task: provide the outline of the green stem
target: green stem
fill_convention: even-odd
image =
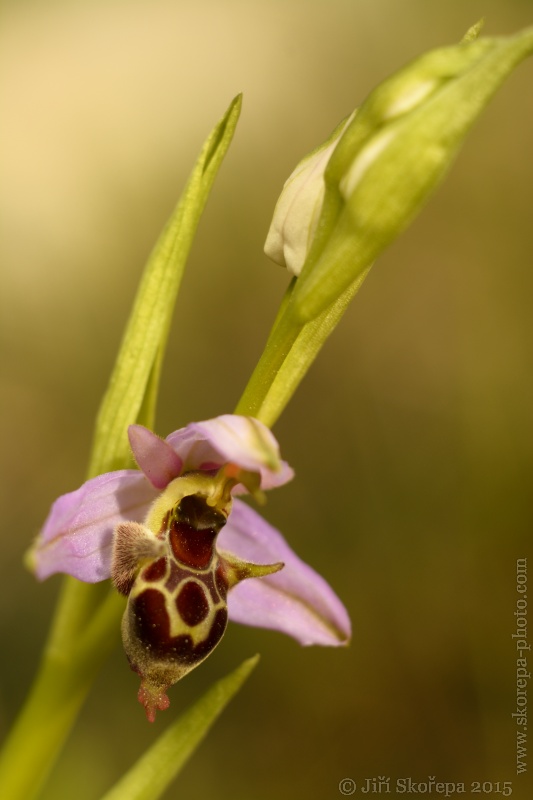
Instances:
[[[295,280],[290,285],[262,356],[237,406],[236,413],[246,414],[256,417],[269,427],[274,425],[312,364],[326,340],[336,327],[354,296],[358,291],[370,269],[370,265],[331,305],[310,322],[303,324],[294,321],[292,300]]]
[[[264,399],[258,412],[262,422],[269,427],[273,426],[290,400],[311,366],[325,342],[340,321],[352,299],[359,289],[369,271],[370,266],[335,302],[315,319],[303,326],[282,366],[278,371]]]
[[[290,309],[291,305],[289,301],[284,312],[275,323],[262,355],[235,409],[235,413],[244,415],[253,416],[262,421],[261,408],[279,371],[282,367],[302,329],[302,324],[294,320]]]
[[[65,610],[68,604],[76,605],[74,588],[66,587],[58,607],[58,614],[35,682],[24,707],[3,749],[0,759],[0,797],[12,800],[32,800],[37,797],[69,733],[74,720],[100,667],[119,640],[119,621],[125,601],[114,592],[110,593],[93,615],[92,620],[75,640],[73,648],[66,647],[67,631],[75,616],[71,609]],[[78,613],[87,608],[81,601],[78,605]],[[83,591],[77,595],[85,600]]]
[[[45,649],[63,652],[70,647],[70,643],[74,641],[79,631],[84,630],[105,594],[104,587],[99,585],[84,584],[69,576],[65,576],[62,585]]]

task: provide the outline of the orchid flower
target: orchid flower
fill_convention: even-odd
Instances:
[[[140,424],[128,427],[130,446],[140,470],[125,469],[101,475],[56,500],[29,557],[39,580],[62,571],[88,583],[111,578],[117,590],[129,598],[122,625],[123,644],[131,666],[141,677],[139,698],[152,722],[156,712],[168,708],[167,688],[204,660],[219,642],[229,619],[246,624],[276,629],[292,636],[302,644],[343,645],[350,639],[350,622],[345,608],[324,579],[296,556],[279,533],[254,510],[233,495],[248,492],[260,499],[264,490],[283,485],[293,477],[293,470],[280,458],[277,440],[266,426],[251,417],[228,415],[192,424],[162,439]],[[244,579],[262,577],[261,581],[241,583]]]

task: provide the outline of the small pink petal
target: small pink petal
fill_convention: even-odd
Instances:
[[[128,435],[132,451],[137,464],[155,488],[162,490],[175,478],[180,475],[183,465],[182,460],[176,452],[167,442],[145,427],[140,425],[130,425],[128,429]]]
[[[282,485],[292,479],[294,473],[287,463],[280,459],[278,442],[269,429],[256,419],[237,415],[223,415],[213,419],[190,424],[186,427],[170,434],[166,440],[184,462],[184,471],[210,468],[227,463],[233,463],[245,470],[261,473],[261,489],[269,489]]]
[[[218,537],[218,549],[232,554],[243,560],[263,564],[281,561],[286,565],[280,572],[263,578],[244,580],[231,590],[228,597],[229,618],[233,621],[253,626],[275,629],[291,636],[304,645],[337,646],[347,644],[351,635],[351,625],[346,609],[326,581],[295,554],[278,531],[271,526],[256,512],[242,501],[233,500],[233,508],[227,523]]]
[[[83,581],[93,583],[110,577],[112,534],[116,523],[127,521],[142,521],[157,494],[143,474],[135,470],[121,470],[104,474],[87,481],[76,491],[63,495],[56,500],[30,554],[30,559],[37,577],[42,580],[57,572],[64,572]]]

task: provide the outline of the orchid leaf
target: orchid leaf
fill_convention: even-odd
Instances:
[[[177,294],[195,232],[219,168],[233,136],[241,109],[241,96],[237,96],[230,105],[228,110],[206,140],[180,200],[154,248],[146,266],[113,372],[97,418],[92,455],[88,477],[127,466],[131,459],[126,433],[128,425],[137,421],[153,427],[154,410],[163,356]]]
[[[107,392],[103,400],[96,423],[89,477],[129,465],[131,456],[127,435],[128,424],[138,421],[148,425],[153,422],[160,372],[174,305],[187,258],[197,226],[219,168],[233,136],[241,109],[241,96],[233,100],[224,116],[207,138],[179,202],[152,253],[146,266]],[[123,606],[112,593],[105,600],[95,587],[67,578],[63,586],[41,666],[30,694],[4,746],[0,760],[0,796],[15,800],[30,800],[39,792],[68,735],[93,680],[116,639]],[[84,652],[79,632],[96,630],[90,657],[80,657]],[[31,762],[26,758],[29,751],[32,755]]]
[[[234,671],[213,685],[196,704],[177,719],[157,740],[152,746],[138,761],[101,800],[157,800],[178,774],[188,760],[194,753],[218,717],[232,698],[239,690],[257,664],[259,655],[245,661]]]

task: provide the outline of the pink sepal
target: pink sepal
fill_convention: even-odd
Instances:
[[[98,476],[86,482],[77,490],[61,496],[54,503],[30,556],[37,577],[42,580],[57,572],[64,572],[85,582],[94,583],[110,577],[111,544],[113,529],[117,523],[127,521],[142,521],[157,493],[141,472],[134,470],[120,470]]]
[[[228,598],[229,619],[248,625],[278,630],[291,636],[304,645],[338,646],[347,644],[351,635],[351,624],[345,607],[326,581],[308,565],[300,559],[288,545],[280,533],[244,502],[235,498],[230,516],[218,539],[218,549],[232,554],[243,560],[263,564],[281,561],[286,565],[280,572],[266,577],[242,581],[230,591]]]

